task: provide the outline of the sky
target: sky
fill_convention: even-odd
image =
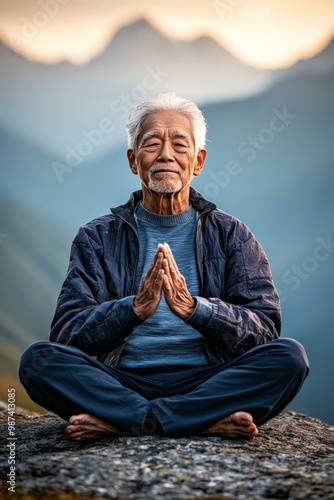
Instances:
[[[312,57],[326,46],[334,36],[334,0],[148,0],[144,1],[130,0],[0,0],[0,39],[7,45],[31,60],[51,64],[66,60],[78,65],[85,64],[98,55],[105,49],[115,32],[122,26],[144,17],[164,34],[172,38],[187,40],[203,35],[211,36],[242,61],[257,67],[277,69],[292,66],[297,60]]]

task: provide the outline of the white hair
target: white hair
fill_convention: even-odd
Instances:
[[[203,149],[206,141],[206,122],[204,116],[195,103],[184,98],[179,97],[174,93],[161,94],[156,97],[150,98],[135,105],[131,112],[126,125],[128,140],[128,148],[134,151],[136,155],[137,149],[137,142],[143,120],[149,115],[156,112],[168,110],[181,113],[188,117],[192,125],[195,147],[198,150]]]

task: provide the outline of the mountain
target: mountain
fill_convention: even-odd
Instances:
[[[130,173],[123,147],[115,150],[110,150],[100,163],[88,158],[76,167],[71,167],[61,175],[53,166],[55,160],[64,161],[61,157],[57,157],[54,153],[26,140],[22,140],[16,136],[0,128],[1,172],[1,185],[0,192],[12,199],[18,201],[36,213],[41,213],[47,219],[49,218],[73,233],[77,230],[78,226],[97,216],[109,210],[109,206],[123,202],[128,197],[130,190],[138,188],[138,179]]]
[[[191,42],[172,41],[160,34],[144,19],[131,25],[121,28],[101,55],[84,66],[78,67],[68,63],[49,65],[28,61],[4,45],[0,45],[0,57],[2,69],[0,77],[1,90],[0,101],[0,125],[28,140],[35,141],[59,154],[65,154],[67,146],[73,147],[85,138],[85,131],[98,127],[101,121],[107,119],[113,124],[112,133],[105,133],[103,142],[94,152],[106,151],[110,146],[124,139],[124,123],[134,103],[149,95],[171,90],[200,102],[211,102],[216,100],[236,98],[258,92],[270,84],[277,72],[257,69],[243,64],[212,39],[203,37]]]
[[[286,75],[288,72],[292,76],[303,74],[325,75],[330,73],[334,71],[334,40],[332,40],[322,51],[310,59],[306,60],[302,60],[298,62],[288,69],[282,73]]]
[[[123,27],[116,33],[103,53],[83,66],[75,66],[66,62],[50,65],[29,61],[0,42],[0,58],[2,70],[0,77],[1,92],[0,97],[0,126],[28,141],[37,142],[57,155],[65,156],[69,148],[74,148],[88,137],[92,130],[101,129],[101,124],[108,122],[109,126],[104,128],[103,138],[93,150],[92,155],[97,156],[125,140],[124,123],[133,105],[147,96],[168,91],[174,91],[201,104],[219,101],[244,98],[261,92],[279,80],[287,78],[290,74],[307,72],[313,66],[332,67],[332,48],[326,49],[323,54],[286,70],[273,71],[255,68],[245,64],[233,56],[210,37],[202,37],[190,42],[170,40],[157,31],[145,20],[141,20]]]
[[[145,20],[140,20],[132,24],[121,28],[115,35],[103,54],[86,65],[85,71],[92,71],[94,75],[108,70],[113,79],[113,83],[124,85],[124,81],[133,81],[135,75],[141,75],[146,65],[154,68],[159,65],[167,74],[162,83],[162,90],[175,89],[177,93],[202,102],[238,97],[259,91],[271,81],[271,77],[275,72],[264,70],[260,70],[242,63],[211,38],[203,36],[192,41],[175,41],[167,38],[157,31]],[[113,65],[114,61],[118,63],[117,70]]]
[[[0,197],[0,226],[1,230],[0,247],[0,332],[2,349],[0,355],[0,376],[15,377],[18,357],[29,344],[38,339],[47,338],[57,296],[62,282],[65,276],[71,239],[65,227],[61,228],[41,215],[30,210],[5,196]]]

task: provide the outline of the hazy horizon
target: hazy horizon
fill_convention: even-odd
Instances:
[[[275,69],[289,67],[298,60],[313,57],[327,45],[334,34],[334,3],[330,0],[319,0],[316,4],[311,0],[282,0],[281,2],[257,0],[213,0],[204,4],[199,0],[186,0],[181,3],[174,1],[154,3],[149,1],[143,2],[139,5],[133,0],[128,2],[99,0],[93,2],[77,0],[18,0],[14,3],[10,0],[0,0],[1,17],[0,22],[0,38],[5,44],[29,59],[50,64],[65,60],[80,65],[86,63],[103,52],[114,35],[122,26],[130,24],[141,18],[145,18],[159,31],[170,38],[181,40],[191,40],[203,35],[210,36],[244,63],[257,67]]]

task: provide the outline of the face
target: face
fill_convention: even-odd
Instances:
[[[143,188],[158,194],[168,194],[180,192],[189,185],[193,176],[199,175],[204,163],[205,155],[205,150],[196,151],[194,141],[191,122],[186,116],[181,113],[173,111],[160,111],[149,115],[143,120],[141,133],[138,138],[137,155],[131,150],[128,151],[128,158],[132,172],[139,175]]]

